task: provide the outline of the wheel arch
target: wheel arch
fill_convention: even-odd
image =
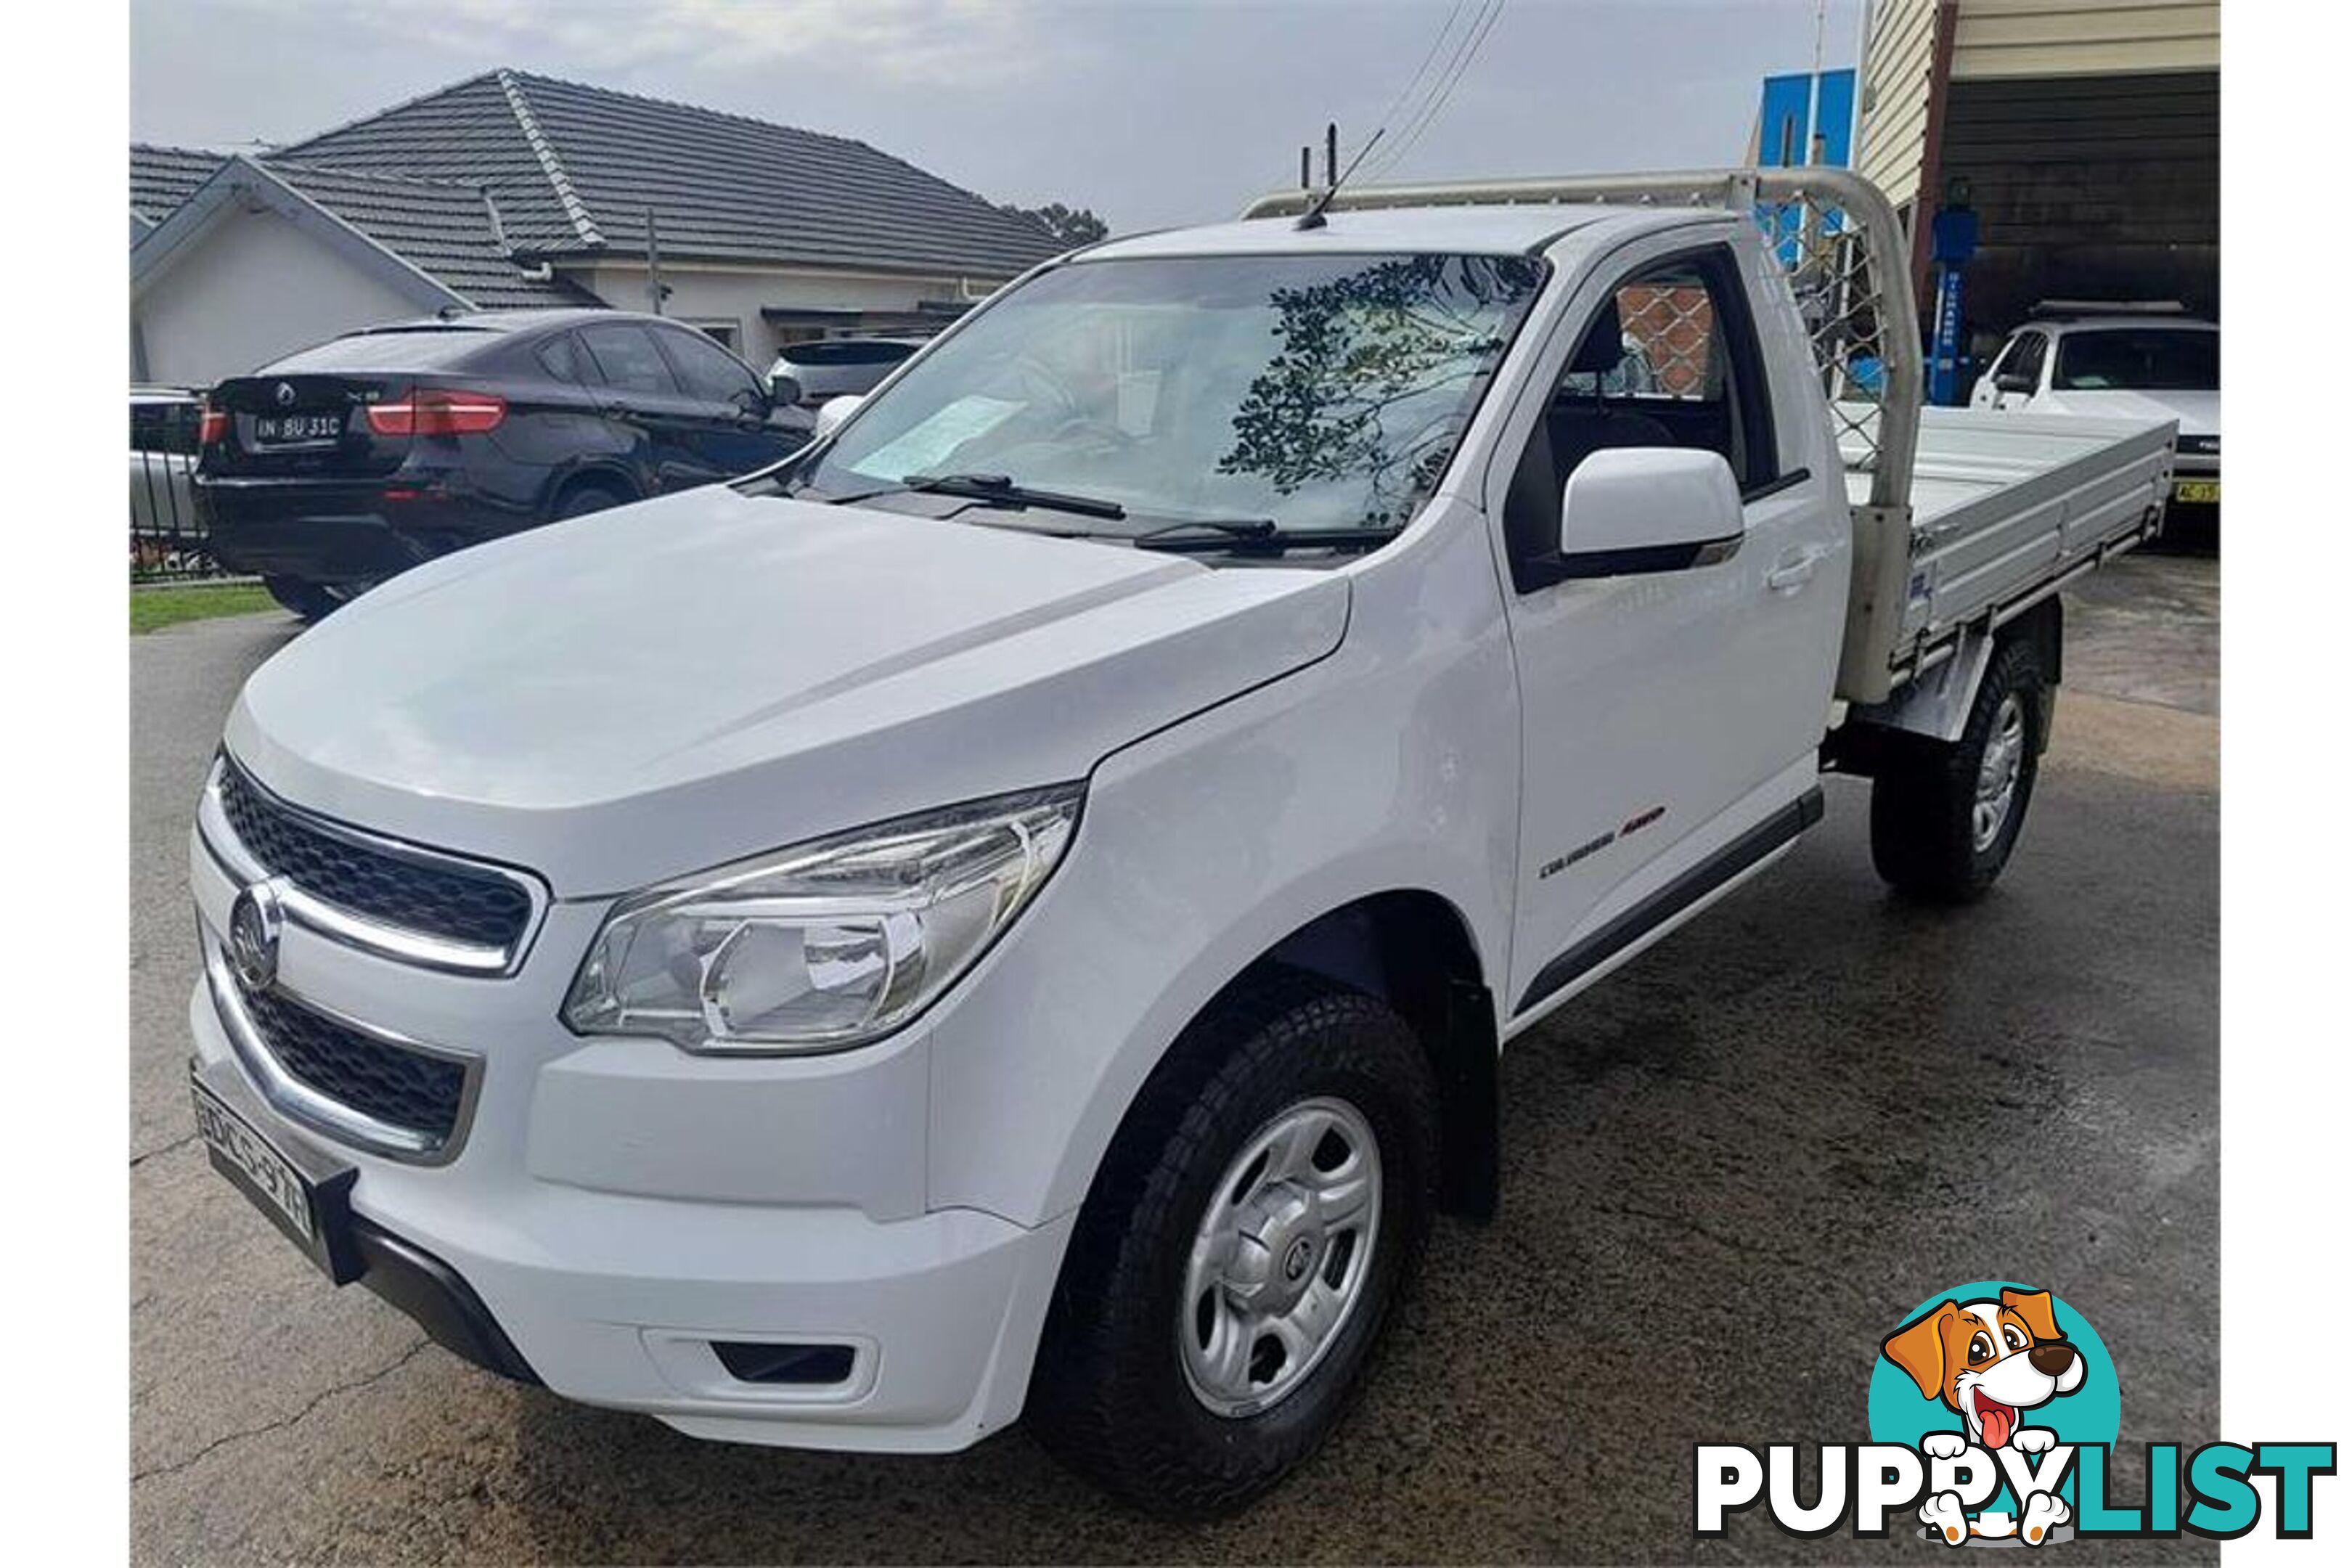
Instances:
[[[1450,900],[1424,889],[1394,889],[1353,898],[1299,925],[1242,964],[1192,1014],[1144,1080],[1174,1065],[1194,1034],[1192,1025],[1271,970],[1298,971],[1381,1001],[1402,1016],[1419,1041],[1438,1087],[1439,1205],[1445,1213],[1480,1220],[1493,1215],[1498,1196],[1496,1072],[1499,1045],[1494,1002],[1468,921]],[[1119,1116],[1121,1129],[1143,1094],[1140,1084]]]
[[[1394,889],[1360,898],[1320,915],[1276,942],[1236,977],[1236,983],[1269,964],[1300,969],[1381,999],[1404,1018],[1421,1042],[1439,1089],[1440,1205],[1444,1212],[1476,1219],[1491,1218],[1498,1201],[1497,1095],[1498,1040],[1495,1005],[1466,919],[1450,900],[1426,889]]]
[[[1958,741],[1989,668],[2003,648],[2021,643],[2032,648],[2045,691],[2059,685],[2063,676],[2063,612],[2061,599],[2054,594],[1989,630],[1972,628],[1964,632],[1955,654],[1882,703],[1854,708],[1846,723],[1825,738],[1824,752],[1842,770],[1870,777],[1882,766],[1889,747],[1915,746],[1921,741],[1951,744]],[[2043,701],[2035,751],[2047,750],[2051,703]]]

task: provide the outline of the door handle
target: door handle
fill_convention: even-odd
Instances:
[[[1775,593],[1791,593],[1811,578],[1823,552],[1814,549],[1803,549],[1785,554],[1765,575],[1765,585]]]

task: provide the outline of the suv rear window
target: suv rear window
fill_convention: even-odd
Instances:
[[[504,334],[484,329],[452,326],[363,331],[346,335],[290,354],[254,374],[334,373],[356,371],[421,371],[450,368],[499,340]]]
[[[891,342],[843,341],[839,342],[815,341],[787,345],[781,353],[791,363],[811,367],[858,365],[895,364],[914,353],[915,345]]]

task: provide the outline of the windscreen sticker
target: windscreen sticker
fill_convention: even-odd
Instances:
[[[1125,372],[1118,375],[1117,384],[1117,423],[1122,433],[1134,439],[1151,436],[1155,423],[1160,389],[1161,372],[1156,370]]]
[[[885,481],[898,482],[910,474],[931,472],[962,444],[996,427],[1025,406],[1022,402],[971,394],[950,402],[903,435],[879,447],[855,465],[856,471]]]

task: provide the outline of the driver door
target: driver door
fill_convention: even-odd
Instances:
[[[1753,312],[1766,263],[1724,241],[1695,246],[1687,229],[1619,250],[1571,303],[1551,349],[1556,372],[1540,381],[1538,418],[1517,411],[1527,433],[1504,504],[1509,623],[1521,694],[1523,782],[1510,1011],[1525,1015],[1593,972],[1707,892],[1706,879],[1736,875],[1751,829],[1780,832],[1809,787],[1836,657],[1844,574],[1843,494],[1801,467],[1807,432],[1792,431],[1784,455]],[[1716,452],[1728,464],[1740,496],[1741,532],[1726,558],[1702,557],[1672,568],[1549,580],[1533,557],[1576,548],[1574,512],[1561,521],[1561,487],[1595,451],[1662,446]]]

